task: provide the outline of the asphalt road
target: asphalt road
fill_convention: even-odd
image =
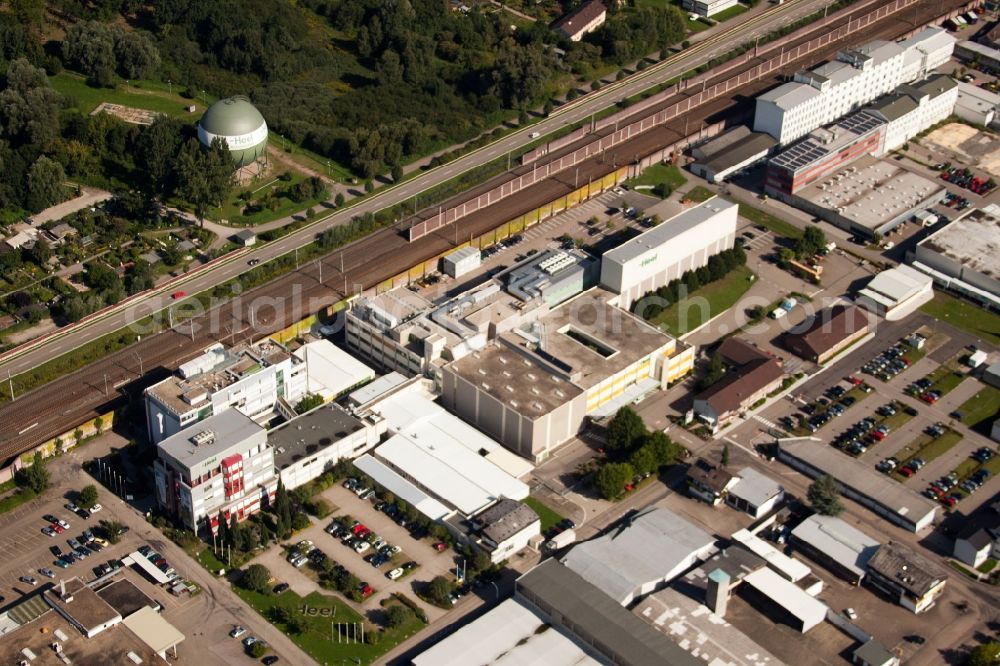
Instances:
[[[153,295],[88,325],[76,328],[28,351],[20,353],[0,363],[0,375],[16,375],[100,337],[123,327],[149,313],[162,310],[171,304],[171,294],[180,289],[190,293],[196,293],[239,275],[247,270],[247,261],[252,258],[265,262],[312,242],[316,235],[326,229],[347,222],[353,216],[384,209],[413,199],[423,192],[463,173],[516,150],[531,141],[529,134],[536,132],[545,135],[582,120],[650,87],[674,77],[728,51],[737,43],[744,43],[776,28],[816,11],[827,3],[821,0],[791,0],[768,11],[769,20],[744,20],[729,30],[708,38],[679,54],[598,91],[587,94],[554,110],[549,117],[446,164],[423,173],[345,210],[332,213],[315,223],[256,250],[220,263],[216,267]]]
[[[463,219],[452,227],[409,244],[393,229],[383,230],[274,280],[251,293],[231,299],[190,324],[183,323],[159,335],[144,335],[141,341],[22,396],[15,379],[12,388],[17,399],[0,407],[0,457],[7,459],[120,404],[125,396],[140,397],[142,389],[213,342],[261,337],[364,288],[371,288],[403,269],[449,250],[457,239],[482,234],[524,211],[552,200],[574,185],[561,173],[497,205]],[[163,307],[170,304],[170,294],[179,289],[192,293],[207,289],[244,272],[251,257],[264,261],[291,252],[323,228],[346,221],[348,216],[403,200],[426,179],[435,179],[459,162],[436,169],[347,211],[334,213],[316,224],[254,251],[220,261],[213,269],[95,321],[69,334],[57,335],[36,349],[18,351],[0,370],[16,371],[28,369],[94,338],[116,331],[157,311],[164,320]],[[684,130],[675,126],[661,126],[622,144],[622,151],[645,155],[676,140]],[[864,34],[852,35],[852,40],[898,36],[911,25],[901,17],[888,18]],[[714,47],[711,39],[698,45],[706,50],[693,55],[686,52],[657,71],[660,78],[692,68],[686,58],[704,59]],[[599,156],[580,165],[580,178],[603,175],[614,168]],[[719,99],[699,109],[695,122],[724,112],[736,100]],[[570,122],[578,112],[586,117],[593,109],[573,102],[566,113],[544,122]],[[637,84],[631,81],[610,85],[618,96],[635,92],[622,84],[646,88],[652,81]],[[940,7],[925,5],[913,18],[926,20],[940,12]],[[833,44],[803,60],[813,62],[833,53],[838,45]],[[486,161],[490,145],[467,157]],[[763,89],[775,81],[757,81],[753,89]],[[730,48],[733,39],[748,40],[749,34],[723,42]],[[535,125],[530,129],[550,131],[552,127]],[[596,103],[601,107],[613,101],[614,97]],[[769,15],[765,18],[770,29],[775,25]],[[185,307],[183,301],[171,310]]]

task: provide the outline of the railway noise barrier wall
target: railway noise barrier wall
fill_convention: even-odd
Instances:
[[[539,182],[669,121],[734,90],[764,77],[796,60],[867,27],[880,20],[903,9],[917,4],[921,0],[894,0],[889,3],[858,17],[835,29],[786,51],[783,46],[777,55],[751,68],[713,85],[707,86],[709,80],[755,57],[751,51],[735,63],[730,62],[693,78],[680,82],[675,86],[642,102],[644,108],[661,102],[673,95],[696,88],[701,82],[701,89],[690,93],[688,97],[654,114],[628,124],[579,148],[575,151],[543,165],[535,166],[530,173],[517,175],[475,198],[441,211],[429,218],[413,224],[407,231],[409,241],[413,242],[483,208],[491,205]],[[601,120],[602,126],[621,121],[622,114],[632,115],[637,111],[635,106]],[[857,7],[847,7],[826,18],[824,24],[858,10]],[[816,30],[812,25],[785,37],[786,41],[794,39],[798,32]],[[563,146],[568,136],[558,140]],[[550,150],[553,142],[541,148]],[[779,46],[773,45],[766,51],[772,51]],[[540,156],[534,154],[532,162]]]

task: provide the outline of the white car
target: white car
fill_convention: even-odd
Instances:
[[[57,519],[55,522],[61,527],[65,530],[70,528],[70,524],[66,521],[62,519]]]
[[[363,553],[370,548],[370,544],[367,542],[360,539],[354,546],[354,550],[359,554]]]
[[[399,578],[403,575],[404,571],[402,568],[396,568],[386,573],[386,577],[391,580],[395,580]]]
[[[76,512],[78,507],[72,502],[70,502],[64,505],[66,509],[70,511],[75,513]]]
[[[98,503],[95,503],[89,510],[91,514],[97,513],[98,512],[102,510],[102,505]]]
[[[291,563],[294,567],[299,568],[305,564],[309,560],[305,555],[300,555],[294,559]]]
[[[239,638],[244,635],[247,631],[245,627],[237,625],[229,632],[229,636],[233,638]]]
[[[851,621],[855,621],[858,616],[856,612],[853,608],[846,608],[844,613]]]

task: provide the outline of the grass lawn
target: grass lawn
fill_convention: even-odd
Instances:
[[[560,515],[533,497],[529,497],[522,501],[533,510],[539,517],[541,521],[541,530],[544,532],[564,519],[564,517]]]
[[[359,623],[366,620],[346,603],[336,597],[315,592],[303,597],[290,590],[277,595],[256,593],[234,585],[233,590],[245,601],[319,663],[340,663],[344,661],[367,664],[373,663],[382,655],[421,629],[425,625],[416,618],[399,628],[385,630],[377,644],[337,643],[337,623]],[[291,633],[285,623],[274,621],[275,608],[283,608],[290,614],[302,620],[302,632]]]
[[[726,21],[745,12],[749,9],[746,5],[738,4],[712,15],[710,18],[718,22]]]
[[[688,18],[685,23],[689,33],[697,33],[708,29],[713,26],[708,24],[708,23],[698,19],[692,20]]]
[[[997,560],[990,558],[985,561],[978,567],[978,571],[984,574],[988,574],[995,568],[997,564]]]
[[[989,341],[996,345],[1000,345],[1000,315],[985,310],[976,305],[944,293],[935,292],[934,299],[919,308],[924,312],[971,334]]]
[[[967,378],[966,374],[956,371],[955,359],[952,359],[941,365],[928,375],[928,379],[933,383],[929,390],[935,390],[940,392],[942,396],[953,390]]]
[[[690,190],[684,197],[696,203],[704,202],[716,194],[716,193],[703,186],[699,185]]]
[[[1000,473],[1000,456],[994,456],[984,464],[979,464],[976,460],[969,458],[965,460],[961,463],[953,470],[957,476],[960,483],[965,480],[968,476],[982,468],[989,471],[991,479]],[[965,491],[957,487],[955,489],[959,494],[968,495]]]
[[[733,306],[748,290],[756,277],[750,269],[745,266],[739,266],[722,279],[704,286],[692,293],[686,300],[672,305],[649,322],[662,328],[672,335],[679,336],[697,328],[707,321]],[[703,299],[700,303],[693,299]]]
[[[224,220],[235,226],[255,226],[297,213],[311,207],[319,214],[323,213],[326,209],[320,206],[318,200],[314,199],[296,203],[282,193],[306,178],[300,174],[295,172],[292,179],[287,182],[274,179],[263,186],[256,184],[244,189],[254,190],[252,202],[271,195],[276,203],[274,208],[266,206],[247,215],[242,214],[246,203],[237,199],[242,189],[234,189],[223,207],[212,207],[207,209],[206,216],[214,220]]]
[[[84,77],[73,73],[65,71],[49,78],[50,84],[55,90],[76,100],[76,105],[82,113],[88,114],[104,101],[131,107],[160,112],[172,116],[189,118],[193,123],[206,108],[200,99],[185,99],[178,94],[156,89],[151,83],[149,88],[120,84],[114,88],[95,88],[87,85]],[[193,104],[197,107],[195,113],[188,113],[186,107]],[[178,91],[182,90],[182,86],[173,86],[173,90]]]
[[[741,202],[737,202],[739,205],[739,215],[747,219],[756,224],[760,224],[778,235],[793,239],[797,239],[803,235],[803,231],[794,225],[765,211]]]
[[[962,422],[971,427],[975,427],[984,421],[992,422],[1000,409],[1000,389],[984,385],[982,389],[960,406],[958,410],[962,415]]]
[[[625,184],[634,189],[644,186],[654,186],[659,184],[665,182],[674,190],[686,184],[687,180],[680,169],[675,165],[670,165],[654,164],[644,170],[639,177],[630,180]]]

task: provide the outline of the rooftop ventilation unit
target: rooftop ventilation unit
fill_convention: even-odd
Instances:
[[[195,446],[210,445],[215,441],[215,433],[211,431],[205,430],[197,433],[191,436],[190,440]]]

